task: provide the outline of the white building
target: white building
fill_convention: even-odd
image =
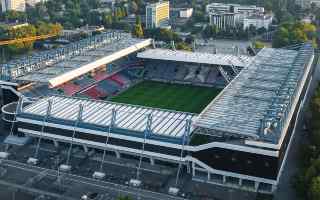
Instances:
[[[233,11],[237,12],[250,15],[251,14],[258,13],[262,13],[264,12],[264,8],[262,7],[258,7],[254,5],[247,5],[233,4],[215,3],[211,3],[213,4],[208,4],[206,7],[206,11],[209,15],[209,13],[222,12],[228,12],[231,10],[235,10]]]
[[[35,5],[42,2],[46,2],[48,0],[25,0],[27,5],[34,7]]]
[[[193,12],[193,8],[184,8],[186,9],[181,9],[179,13],[179,17],[182,18],[190,18],[192,16]]]
[[[210,14],[209,18],[210,22],[211,25],[215,25],[216,26],[220,29],[225,30],[228,28],[238,27],[236,26],[240,25],[240,18],[239,14],[235,13],[227,12],[223,12],[221,13],[214,13]]]
[[[2,10],[2,12],[5,12],[11,10],[19,11],[24,12],[26,7],[26,1],[24,0],[1,0]]]
[[[250,27],[251,26],[253,26],[257,29],[264,27],[266,29],[270,28],[269,27],[272,23],[272,16],[264,15],[258,15],[256,16],[252,16],[248,17],[243,20],[243,28],[246,29]]]
[[[272,17],[264,15],[264,7],[258,7],[254,5],[227,4],[219,3],[214,3],[207,5],[206,10],[209,16],[210,24],[216,26],[220,29],[234,28],[242,26],[244,30],[251,25],[255,26],[257,28],[265,27],[267,30],[272,21]]]
[[[160,27],[167,28],[169,27],[170,11],[169,1],[159,1],[161,2],[150,4],[149,3],[146,7],[146,27],[147,29],[152,28],[158,28]]]

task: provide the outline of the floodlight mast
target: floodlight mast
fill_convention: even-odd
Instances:
[[[176,188],[178,186],[178,182],[179,178],[182,165],[183,155],[185,149],[186,141],[188,138],[190,134],[191,128],[191,120],[189,119],[187,119],[185,123],[185,129],[182,140],[182,147],[180,155],[180,159],[178,168],[176,178],[175,184]]]
[[[109,124],[107,138],[105,143],[105,147],[102,158],[99,170],[101,171],[99,172],[103,172],[103,166],[105,161],[106,153],[106,149],[107,149],[110,136],[112,128],[116,126],[116,118],[117,112],[115,108],[112,109],[111,123]]]
[[[45,117],[43,119],[40,135],[36,148],[35,155],[34,153],[34,158],[36,159],[38,158],[39,150],[41,142],[44,132],[44,130],[46,122],[50,116],[51,112],[52,112],[53,100],[51,99],[48,100],[48,105]]]

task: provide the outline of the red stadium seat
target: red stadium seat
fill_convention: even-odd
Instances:
[[[105,79],[109,76],[106,72],[100,72],[98,73],[94,76],[94,79],[97,81],[101,81]]]
[[[95,87],[91,87],[91,88],[83,92],[83,94],[84,94],[94,99],[97,99],[102,98],[107,96],[107,94],[97,90],[96,87],[95,85]]]
[[[63,89],[65,95],[71,96],[75,94],[75,93],[81,89],[80,86],[75,84],[71,82],[69,82],[64,84],[59,88]]]
[[[116,74],[112,76],[111,75],[110,79],[117,83],[122,87],[124,84],[125,86],[125,80],[123,80],[123,78],[117,74]]]

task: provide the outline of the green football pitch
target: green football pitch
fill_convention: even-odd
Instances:
[[[145,106],[159,108],[188,112],[196,113],[200,113],[219,93],[221,89],[212,88],[196,86],[164,83],[151,81],[144,81],[132,87],[120,94],[111,98],[111,101]]]

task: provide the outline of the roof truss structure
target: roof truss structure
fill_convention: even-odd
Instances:
[[[302,84],[302,77],[307,74],[306,72],[313,57],[313,49],[311,44],[303,44],[299,50],[292,50],[265,48],[261,50],[250,65],[244,68],[236,78],[222,91],[220,95],[211,102],[201,113],[195,123],[195,126],[203,129],[207,129],[214,134],[217,132],[236,135],[240,137],[246,137],[264,140],[271,142],[276,143],[281,135],[284,126],[287,121],[290,110],[294,109],[292,104],[294,100],[298,95],[298,90]]]

